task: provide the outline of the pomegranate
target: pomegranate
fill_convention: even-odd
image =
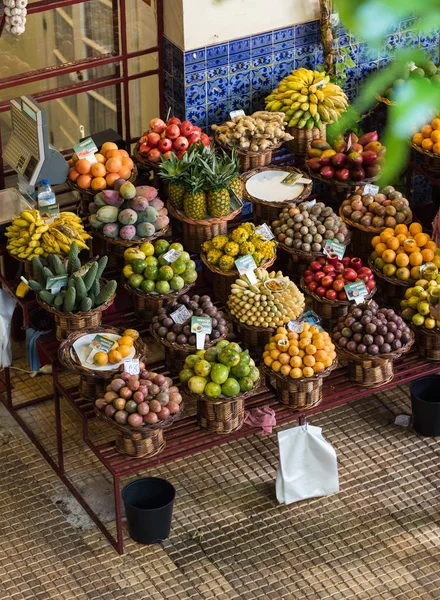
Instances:
[[[159,149],[155,148],[153,148],[148,152],[147,157],[150,162],[156,163],[160,162],[160,157],[161,155]]]
[[[160,152],[165,153],[171,150],[173,145],[171,140],[169,138],[165,137],[161,139],[160,140],[157,146],[160,151]]]
[[[158,144],[160,140],[161,139],[159,134],[154,132],[150,133],[149,133],[147,137],[147,141],[148,145],[152,148],[155,148]]]
[[[180,131],[181,135],[188,137],[192,132],[193,130],[193,124],[188,121],[183,121],[180,125]]]
[[[171,140],[173,140],[177,139],[180,135],[180,130],[178,126],[179,125],[174,124],[167,126],[166,133],[167,137]]]
[[[154,131],[152,132],[161,133],[166,128],[166,124],[165,123],[162,119],[158,118],[155,118],[151,120],[149,124],[151,129]]]
[[[173,144],[174,148],[178,150],[178,151],[185,150],[187,149],[189,144],[187,138],[183,136],[179,136],[174,142]]]

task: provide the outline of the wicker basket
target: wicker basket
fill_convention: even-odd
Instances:
[[[307,167],[310,177],[325,184],[327,193],[329,198],[326,204],[336,208],[346,199],[347,195],[352,193],[357,187],[363,187],[368,184],[373,182],[380,178],[381,173],[374,177],[355,182],[353,181],[340,182],[334,179],[328,179],[324,178],[319,174],[313,171]]]
[[[263,366],[262,368],[269,382],[273,378],[275,381],[275,391],[278,402],[297,411],[310,409],[320,404],[323,398],[322,392],[323,386],[323,378],[329,375],[332,370],[337,366],[337,359],[332,364],[332,365],[320,373],[312,377],[296,379],[284,376],[271,370],[270,368]]]
[[[139,170],[146,172],[153,171],[155,174],[159,172],[159,167],[161,163],[154,163],[150,161],[139,153],[139,148],[137,144],[136,144],[133,150],[132,158],[136,165]]]
[[[163,347],[165,352],[165,363],[168,369],[173,373],[178,373],[183,369],[186,358],[191,354],[193,354],[197,351],[195,346],[185,345],[181,345],[170,342],[164,338],[159,337],[152,327],[150,327],[150,333],[156,343]],[[228,332],[227,328],[225,333],[217,339],[205,344],[204,348],[208,349],[227,337]]]
[[[349,380],[362,387],[372,388],[379,387],[391,381],[394,376],[393,361],[397,359],[403,354],[409,351],[414,342],[414,333],[405,347],[391,353],[375,357],[368,355],[361,355],[350,352],[337,344],[335,344],[338,355],[346,359]]]
[[[109,326],[82,330],[72,333],[64,340],[60,344],[58,350],[58,357],[61,364],[69,370],[80,375],[79,390],[80,394],[89,399],[95,400],[105,389],[106,384],[119,370],[118,366],[111,370],[100,371],[89,368],[81,364],[78,358],[72,357],[71,349],[73,345],[77,340],[85,335],[91,334],[108,333],[122,336],[124,330]],[[145,362],[147,355],[147,349],[141,337],[134,341],[135,357]]]
[[[210,279],[212,283],[214,299],[222,305],[226,305],[228,299],[231,292],[231,286],[239,276],[239,273],[237,269],[233,269],[228,271],[224,271],[213,265],[208,262],[205,253],[200,254],[204,266],[208,268],[210,272]],[[276,259],[276,254],[274,257],[264,264],[261,265],[261,268],[267,269],[273,265]]]
[[[153,317],[158,311],[162,307],[169,302],[177,299],[177,297],[188,292],[188,290],[195,285],[195,282],[184,286],[181,290],[164,294],[144,292],[129,285],[126,281],[122,281],[121,285],[128,294],[132,297],[135,316],[141,321],[150,323]]]
[[[421,157],[421,162],[424,168],[428,171],[434,173],[440,173],[440,155],[435,154],[431,152],[425,150],[415,144],[411,144],[412,148],[418,152]]]
[[[306,155],[307,151],[313,140],[318,139],[326,140],[326,125],[324,122],[320,128],[314,127],[310,130],[304,128],[292,127],[286,127],[286,132],[292,135],[294,139],[284,143],[285,148],[296,155],[302,156]]]
[[[115,442],[115,446],[118,452],[126,456],[133,458],[150,458],[158,454],[164,450],[165,446],[165,441],[163,433],[163,429],[171,425],[177,419],[181,416],[183,409],[183,404],[181,404],[181,410],[176,414],[163,421],[160,421],[154,425],[150,425],[137,428],[132,427],[128,425],[122,425],[107,416],[95,407],[95,414],[101,419],[107,423],[117,431],[119,435]]]
[[[250,391],[244,393],[232,398],[210,398],[203,394],[194,394],[186,387],[184,391],[186,397],[196,401],[197,405],[197,421],[199,426],[211,433],[222,434],[229,434],[241,428],[244,422],[245,400],[254,394],[260,383],[259,379]]]
[[[224,150],[228,152],[235,150],[239,158],[240,166],[240,172],[243,173],[251,169],[267,166],[272,162],[272,155],[273,151],[281,147],[283,142],[280,142],[266,149],[257,151],[244,150],[237,147],[234,147],[221,143],[216,134],[215,139],[216,144]]]
[[[101,325],[103,311],[113,304],[116,295],[116,291],[105,303],[87,312],[70,313],[61,311],[43,301],[37,293],[35,297],[40,306],[53,315],[56,326],[56,339],[61,340],[66,338],[72,333],[88,329],[93,329]]]
[[[368,266],[374,273],[379,294],[386,303],[387,307],[391,308],[400,309],[400,303],[404,298],[406,290],[415,284],[415,280],[411,279],[404,281],[399,280],[395,277],[386,277],[380,270],[376,268],[370,256],[368,262]]]
[[[183,227],[182,237],[185,243],[185,247],[189,252],[200,253],[201,247],[204,241],[211,240],[215,235],[227,234],[228,222],[234,219],[241,211],[241,206],[224,217],[216,218],[209,218],[202,220],[195,220],[185,216],[182,212],[174,208],[168,201],[167,206],[170,215],[181,223]]]
[[[94,201],[94,197],[102,190],[83,189],[79,188],[76,184],[69,179],[67,179],[66,182],[67,186],[73,191],[79,194],[79,202],[81,214],[84,216],[90,215],[89,204]],[[138,177],[138,173],[136,165],[133,168],[132,173],[130,177],[127,181],[134,183]]]
[[[440,329],[437,328],[429,330],[424,327],[414,327],[415,340],[418,352],[424,358],[430,361],[440,361]]]
[[[271,223],[279,218],[279,215],[283,208],[293,203],[300,203],[309,197],[312,191],[312,183],[305,185],[302,193],[296,198],[292,200],[287,200],[279,202],[263,200],[253,196],[247,191],[246,184],[249,179],[258,173],[269,170],[269,169],[287,172],[294,172],[299,173],[303,176],[307,177],[307,175],[295,167],[275,166],[263,167],[256,168],[246,173],[241,177],[243,185],[243,196],[245,200],[252,202],[253,206],[253,216],[255,223],[259,224],[264,223]]]
[[[229,315],[235,330],[240,338],[241,344],[244,348],[248,349],[252,358],[261,359],[266,344],[269,343],[270,338],[275,334],[276,327],[265,327],[249,325],[240,322],[237,318],[230,314]]]

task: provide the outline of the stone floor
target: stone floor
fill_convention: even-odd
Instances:
[[[0,404],[0,509],[0,600],[131,600],[290,599],[295,600],[440,599],[440,440],[417,436],[412,429],[394,425],[394,417],[411,409],[406,385],[314,416],[310,423],[323,427],[323,433],[336,450],[339,463],[340,493],[281,507],[276,503],[274,482],[278,461],[277,434],[263,437],[256,435],[154,469],[149,473],[166,478],[177,488],[172,534],[164,544],[147,547],[131,542],[125,530],[125,556],[118,556],[4,408]],[[109,476],[81,439],[79,419],[65,402],[62,407],[66,450],[66,470],[105,521],[112,522],[114,514]],[[20,412],[52,454],[55,450],[53,404],[48,402]],[[43,374],[32,380],[23,372],[13,371],[15,397],[31,397],[50,389],[51,377]],[[20,357],[14,364],[25,368],[25,361]]]

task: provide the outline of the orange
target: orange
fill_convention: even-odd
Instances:
[[[67,161],[69,166],[69,167],[73,167],[74,165],[74,163],[72,159],[71,159]]]
[[[271,350],[270,355],[273,360],[277,360],[279,356],[282,353],[278,350],[274,349],[275,350]]]
[[[371,243],[374,249],[380,242],[380,237],[381,236],[377,235],[372,238]]]
[[[401,234],[406,234],[408,233],[408,229],[406,225],[404,224],[398,224],[395,228],[395,233],[396,235]]]
[[[81,175],[77,178],[76,182],[78,186],[82,189],[88,189],[90,188],[92,179],[90,175]]]
[[[410,264],[412,267],[416,266],[420,266],[423,262],[423,257],[421,252],[419,251],[415,251],[410,254],[409,259]]]
[[[128,152],[124,149],[118,149],[118,154],[117,154],[121,159],[128,158],[129,158],[129,156]]]
[[[305,351],[307,355],[313,355],[316,353],[317,349],[315,345],[311,344],[310,343],[307,347],[306,345]]]
[[[393,263],[396,257],[396,252],[395,254],[394,250],[388,249],[384,251],[381,257],[384,262],[387,263]]]
[[[108,354],[108,359],[110,363],[115,364],[116,364],[122,361],[123,358],[122,354],[116,349],[112,349]]]
[[[122,162],[120,158],[116,157],[112,157],[106,161],[105,166],[108,172],[113,173],[118,173],[122,167]]]
[[[414,222],[412,223],[411,223],[409,227],[409,231],[413,236],[417,234],[422,232],[422,226],[420,223]]]
[[[410,271],[410,274],[411,278],[416,280],[420,279],[420,266],[413,266]]]
[[[304,367],[303,372],[304,377],[312,377],[314,374],[313,368],[309,367]]]
[[[437,247],[436,243],[432,240],[429,240],[425,245],[425,249],[429,249],[434,251],[435,252],[437,248]]]
[[[431,135],[432,131],[432,126],[428,124],[429,125],[425,125],[421,128],[421,132],[424,138],[428,138]]]
[[[266,356],[265,358],[264,356],[264,364],[269,367],[272,365],[273,360],[270,356]]]
[[[301,338],[299,342],[299,346],[301,349],[305,349],[309,344],[309,339],[307,338]]]
[[[387,249],[385,244],[381,242],[382,243],[377,244],[376,248],[375,246],[375,251],[378,257],[381,257],[382,255],[386,250]]]
[[[122,164],[124,167],[128,167],[131,171],[134,167],[134,163],[133,161],[130,157],[126,157],[122,159]]]
[[[76,181],[80,175],[76,169],[74,168],[70,168],[69,171],[68,176],[71,181]]]
[[[328,355],[323,361],[323,363],[326,368],[331,366],[332,362],[333,362],[334,358],[332,358]]]
[[[77,154],[75,153],[74,152],[71,159],[74,165],[78,160],[79,160]]]
[[[96,177],[92,179],[91,184],[91,188],[96,191],[104,190],[107,186],[107,183],[104,177]]]
[[[389,238],[394,236],[394,229],[390,228],[386,228],[381,232],[380,237],[381,242],[385,243],[388,239]]]
[[[299,350],[297,346],[292,346],[294,345],[290,346],[288,350],[288,354],[293,357],[298,356],[299,352]]]
[[[286,365],[289,364],[290,359],[290,355],[286,353],[281,353],[278,359],[279,361],[282,365]]]
[[[434,118],[431,124],[433,129],[435,130],[439,130],[440,128],[440,118]]]
[[[269,351],[264,351],[262,355],[262,357],[263,359],[270,354]]]
[[[440,142],[440,130],[433,130],[431,134],[431,140],[435,143],[433,144]]]
[[[75,163],[75,167],[78,172],[83,175],[88,174],[91,170],[91,166],[90,162],[86,159],[80,159]]]
[[[298,355],[301,359],[302,358],[306,355],[305,354],[304,350],[300,349],[302,350],[299,350]]]
[[[432,151],[433,149],[433,141],[429,138],[425,138],[422,143],[422,148],[428,151]]]
[[[324,362],[327,356],[327,354],[326,352],[322,350],[318,350],[315,355],[315,358],[317,362]]]
[[[423,249],[421,253],[423,258],[423,263],[430,262],[434,259],[434,252],[430,249]]]
[[[322,337],[314,337],[312,340],[312,342],[316,348],[318,350],[322,350],[324,347],[324,341]]]
[[[132,170],[127,167],[122,167],[119,171],[118,173],[119,177],[126,180],[129,179],[132,173]]]
[[[127,357],[130,353],[131,351],[131,347],[127,345],[120,345],[117,347],[117,351],[121,354],[123,358]]]
[[[432,151],[436,154],[440,154],[440,142],[436,142],[433,146]]]
[[[95,157],[98,163],[104,164],[106,159],[105,158],[102,154],[96,152]]]
[[[299,356],[295,356],[290,359],[290,364],[293,368],[297,368],[302,366],[303,363],[301,358]]]
[[[104,177],[107,173],[106,169],[104,165],[98,162],[91,166],[91,175],[94,177]]]
[[[284,376],[288,376],[290,374],[291,368],[289,365],[282,365],[280,369],[280,373]]]
[[[396,255],[396,259],[395,261],[397,266],[400,267],[406,267],[409,263],[410,262],[409,257],[406,253],[403,252]]]
[[[132,337],[129,335],[124,335],[119,338],[118,343],[120,345],[126,345],[130,347],[131,347],[134,345],[134,341]]]
[[[325,368],[324,364],[321,362],[316,362],[314,366],[313,365],[313,369],[315,373],[322,372]]]
[[[281,367],[281,363],[278,361],[274,361],[271,366],[273,371],[277,372],[279,371]]]
[[[283,338],[283,339],[278,341],[276,345],[276,348],[282,352],[286,352],[289,346],[289,342],[287,339]]]
[[[413,143],[418,146],[421,146],[423,139],[424,139],[422,134],[421,133],[417,133],[413,136],[412,141]]]
[[[138,331],[134,329],[126,329],[123,333],[124,336],[129,336],[134,340],[135,340],[139,339],[140,335]]]
[[[119,180],[119,175],[116,173],[108,173],[105,178],[108,186],[111,188],[113,187],[114,183],[118,178]]]
[[[310,355],[306,355],[303,361],[305,366],[308,367],[313,367],[313,366],[315,363],[316,362],[314,356]]]
[[[107,364],[109,360],[109,356],[105,352],[99,351],[93,357],[93,363],[98,366],[103,366]]]
[[[106,154],[106,158],[107,160],[114,157],[119,157],[119,150],[117,149],[111,149],[113,150],[109,150]],[[121,156],[120,158],[122,158]]]
[[[290,372],[290,377],[294,379],[297,379],[302,377],[302,370],[299,368],[293,368]]]
[[[402,245],[405,240],[408,237],[407,234],[403,233],[400,233],[396,236],[398,240],[400,245]]]
[[[106,153],[112,150],[118,150],[118,145],[112,142],[106,142],[102,145],[100,153],[105,156],[106,156]]]
[[[409,269],[405,267],[402,267],[396,270],[395,276],[400,280],[404,281],[410,278],[410,271]]]
[[[404,247],[405,252],[410,253],[411,253],[417,250],[418,248],[416,243],[415,240],[409,238],[405,240],[403,245]]]
[[[397,250],[400,244],[399,239],[398,241],[397,237],[390,237],[386,242],[387,247],[390,249],[395,250],[393,251]]]
[[[429,235],[425,233],[417,233],[414,238],[415,241],[417,245],[421,248],[425,246],[430,239]]]
[[[275,342],[279,342],[279,341],[284,339],[285,335],[282,333],[278,333],[272,338],[270,339],[274,341]]]

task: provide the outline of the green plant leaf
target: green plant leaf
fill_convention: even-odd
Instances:
[[[345,60],[345,66],[350,68],[355,67],[355,63],[351,57],[349,56],[347,56]]]

